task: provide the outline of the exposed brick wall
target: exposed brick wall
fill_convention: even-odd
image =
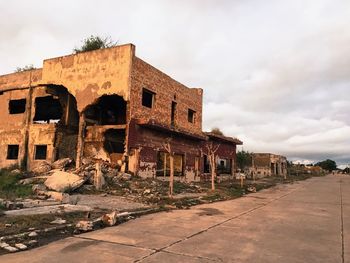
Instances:
[[[131,81],[130,94],[131,118],[146,119],[146,120],[153,119],[157,122],[170,127],[171,121],[171,106],[173,100],[177,103],[175,120],[176,126],[185,130],[198,134],[202,133],[202,97],[203,93],[202,89],[188,88],[157,69],[138,58],[134,57],[132,62]],[[156,93],[154,106],[152,109],[142,106],[142,91],[144,87]],[[188,109],[194,110],[196,112],[195,117],[195,123],[188,122]]]

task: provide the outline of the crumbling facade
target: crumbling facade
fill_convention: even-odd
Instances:
[[[164,142],[169,142],[174,159],[175,175],[190,181],[198,179],[207,171],[204,147],[207,142],[219,144],[217,159],[222,173],[233,173],[236,155],[236,145],[243,142],[229,137],[209,135],[202,132],[202,104],[203,90],[199,88],[188,88],[142,60],[135,55],[135,46],[130,44],[44,60],[43,68],[0,76],[0,107],[1,111],[0,126],[0,149],[4,154],[0,158],[0,168],[16,164],[30,170],[44,160],[50,163],[58,159],[68,157],[74,159],[78,167],[83,164],[85,158],[108,161],[120,170],[146,177],[169,176],[169,166],[167,162],[169,155],[164,146]]]
[[[286,176],[287,174],[287,160],[285,156],[277,155],[278,154],[264,153],[252,153],[252,163],[250,168],[249,166],[249,175],[251,176],[255,176],[255,178],[259,178],[269,176],[275,175],[280,176]]]

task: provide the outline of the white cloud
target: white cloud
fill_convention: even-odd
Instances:
[[[319,160],[330,157],[341,163],[348,163],[350,158],[349,148],[350,110],[350,54],[348,50],[350,39],[350,2],[346,0],[279,0],[263,1],[259,0],[239,1],[218,0],[162,1],[63,0],[59,1],[1,1],[0,33],[2,37],[0,44],[0,72],[4,74],[13,71],[16,67],[31,64],[40,67],[43,59],[63,55],[71,52],[81,39],[92,34],[110,35],[121,43],[131,42],[136,44],[136,54],[189,87],[201,87],[205,90],[204,126],[207,130],[218,125],[228,135],[237,136],[244,141],[245,149],[257,152],[267,151],[285,154],[292,160]]]

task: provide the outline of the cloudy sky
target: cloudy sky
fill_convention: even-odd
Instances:
[[[350,0],[217,0],[137,1],[47,0],[0,0],[0,74],[13,72],[17,67],[31,64],[41,68],[43,59],[71,53],[73,48],[80,45],[82,39],[90,35],[110,36],[120,44],[135,43],[137,55],[189,87],[200,87],[204,89],[204,130],[214,127],[220,127],[226,135],[237,137],[244,141],[243,149],[255,152],[272,152],[286,155],[292,161],[311,162],[332,158],[341,166],[350,162]]]

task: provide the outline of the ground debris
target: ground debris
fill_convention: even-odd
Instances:
[[[55,171],[45,182],[45,186],[52,190],[59,192],[67,192],[72,191],[78,188],[85,182],[84,178],[81,177],[72,173],[62,172],[64,171]]]

